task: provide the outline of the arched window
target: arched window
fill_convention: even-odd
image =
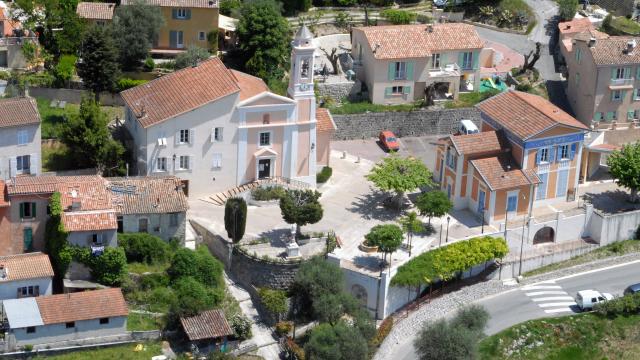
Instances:
[[[546,226],[537,231],[535,235],[533,240],[533,244],[540,244],[545,243],[554,242],[555,238],[555,232],[553,228]]]
[[[309,74],[310,68],[309,70],[310,64],[310,60],[309,58],[305,58],[301,60],[301,67],[300,76],[302,79],[306,79],[309,78]]]

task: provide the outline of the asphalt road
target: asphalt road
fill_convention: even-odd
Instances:
[[[640,282],[640,261],[613,268],[596,270],[592,272],[584,273],[567,278],[524,286],[477,302],[477,304],[484,306],[491,316],[485,333],[491,335],[519,323],[529,320],[541,318],[568,315],[579,313],[578,307],[572,304],[578,290],[592,289],[613,294],[619,296],[628,285]],[[403,360],[411,360],[418,359],[412,344],[416,336],[412,336],[403,343],[395,346],[395,352],[388,358]]]

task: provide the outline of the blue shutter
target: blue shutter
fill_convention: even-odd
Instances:
[[[186,9],[186,20],[192,19],[191,18],[191,9]]]
[[[624,68],[623,72],[624,74],[624,78],[627,79],[631,78],[631,68]]]
[[[410,86],[404,86],[403,89],[403,94],[407,95],[410,94],[411,88]]]
[[[388,97],[392,95],[392,87],[386,87],[385,90],[385,96]]]
[[[478,51],[474,51],[472,57],[473,55],[473,69],[478,69],[480,52]]]
[[[393,81],[395,78],[395,62],[390,62],[388,66],[388,79],[389,81]]]
[[[577,143],[573,143],[571,144],[570,155],[570,159],[573,160],[575,156],[577,145]]]
[[[178,9],[174,8],[172,10],[172,19],[177,19],[177,10]]]
[[[406,69],[406,79],[409,80],[413,80],[414,68],[414,62],[407,62]]]
[[[464,64],[464,51],[463,53],[462,51],[458,53],[458,66],[461,68],[463,68]]]
[[[548,150],[549,163],[553,163],[555,160],[555,151],[553,147],[549,147]]]
[[[177,46],[177,31],[171,30],[169,36],[170,34],[170,48],[176,48]]]
[[[541,161],[541,156],[542,152],[541,150],[543,149],[538,149],[536,152],[536,165],[538,165]]]
[[[613,69],[612,67],[611,78],[611,79],[615,79],[616,75],[616,70],[618,69],[614,67]]]

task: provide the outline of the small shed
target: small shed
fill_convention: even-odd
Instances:
[[[181,317],[180,321],[185,333],[190,341],[201,346],[217,348],[222,351],[226,351],[227,337],[233,335],[233,331],[226,319],[223,311],[218,309],[204,311],[197,315],[192,317]]]

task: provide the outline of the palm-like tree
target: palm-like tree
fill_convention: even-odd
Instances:
[[[407,215],[400,218],[399,222],[402,228],[403,232],[407,234],[408,246],[409,252],[409,256],[411,256],[412,244],[412,240],[413,234],[418,233],[424,231],[424,226],[422,222],[418,217],[418,214],[414,211],[410,211]]]

